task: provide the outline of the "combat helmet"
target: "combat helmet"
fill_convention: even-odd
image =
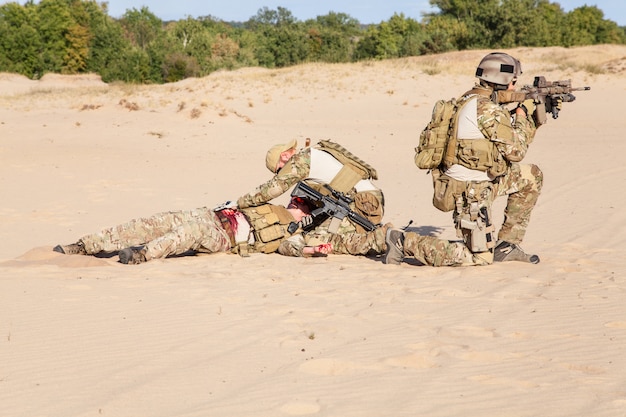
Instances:
[[[508,86],[508,84],[522,74],[521,63],[515,58],[505,53],[498,52],[494,52],[485,56],[480,62],[476,70],[476,77],[487,82],[499,85]]]

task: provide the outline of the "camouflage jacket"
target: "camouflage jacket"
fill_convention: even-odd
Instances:
[[[537,129],[532,118],[511,118],[510,112],[505,108],[495,103],[485,96],[480,95],[477,104],[477,121],[480,129],[485,137],[495,143],[496,147],[502,156],[509,162],[520,162],[525,156],[529,146],[531,144]]]

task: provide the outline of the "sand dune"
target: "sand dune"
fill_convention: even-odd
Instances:
[[[0,74],[0,374],[0,416],[442,416],[624,416],[626,408],[626,306],[626,225],[625,121],[618,101],[626,91],[626,46],[598,46],[581,48],[525,48],[508,51],[523,61],[522,83],[531,83],[535,74],[592,86],[539,131],[525,161],[541,166],[546,182],[523,247],[542,256],[541,264],[504,263],[480,268],[432,268],[413,265],[385,266],[376,259],[344,256],[305,259],[259,254],[246,259],[227,254],[179,257],[129,267],[112,258],[69,256],[53,253],[52,246],[130,219],[163,211],[216,205],[245,193],[270,176],[263,164],[266,148],[292,138],[335,139],[375,166],[387,200],[386,220],[400,226],[414,219],[414,230],[454,239],[450,215],[431,207],[431,178],[413,165],[413,149],[437,99],[453,97],[472,87],[475,64],[489,51],[468,51],[390,61],[331,65],[311,64],[279,70],[246,69],[160,86],[107,85],[94,75],[76,77],[49,75],[37,81],[10,74]]]

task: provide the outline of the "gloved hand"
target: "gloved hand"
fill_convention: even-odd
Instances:
[[[559,97],[552,97],[554,98],[550,98],[550,102],[551,108],[550,106],[550,111],[552,114],[554,119],[558,119],[559,113],[562,108],[563,99]]]
[[[306,230],[307,228],[308,227],[312,225],[314,220],[313,216],[309,215],[305,216],[303,216],[300,222],[301,223],[301,227]]]
[[[527,117],[531,116],[535,111],[536,107],[535,103],[533,99],[527,99],[518,106],[522,109],[523,109],[526,114]]]

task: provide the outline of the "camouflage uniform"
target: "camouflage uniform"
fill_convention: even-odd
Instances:
[[[506,173],[492,182],[493,192],[489,193],[483,203],[490,208],[496,197],[507,195],[507,203],[504,213],[505,214],[504,221],[498,233],[498,239],[516,244],[521,243],[525,235],[530,219],[531,214],[540,194],[543,183],[543,175],[541,170],[534,164],[525,164],[511,163]]]
[[[519,163],[525,156],[537,130],[532,117],[512,117],[509,111],[491,100],[492,89],[477,84],[469,93],[475,97],[475,107],[476,115],[472,122],[474,108],[468,110],[464,107],[460,112],[458,128],[465,122],[466,131],[476,136],[457,140],[454,145],[459,147],[451,154],[447,154],[453,161],[447,160],[442,176],[455,180],[453,196],[456,202],[453,215],[459,236],[464,238],[468,245],[468,230],[461,227],[463,219],[467,219],[471,210],[479,211],[484,208],[491,221],[491,208],[495,199],[500,196],[508,195],[504,222],[498,233],[498,241],[517,245],[522,242],[529,222],[531,213],[538,199],[543,183],[543,174],[536,165]],[[432,249],[423,249],[429,240],[425,239],[413,248],[417,258],[430,265],[458,263],[458,259],[448,257],[455,252],[456,243],[447,243],[436,240],[431,240]],[[482,252],[469,247],[475,251],[472,261],[468,262],[467,256],[463,255],[462,264],[470,264],[481,265],[493,262],[493,254],[489,251]],[[472,160],[472,143],[476,140],[484,141],[479,145],[483,149],[492,147],[491,160]],[[435,250],[443,250],[446,261],[433,255]],[[476,165],[489,166],[488,170],[476,168]]]
[[[404,236],[404,240],[403,251],[405,256],[413,257],[425,265],[434,266],[460,266],[487,265],[489,262],[483,259],[478,255],[472,254],[471,252],[463,242],[453,242],[431,236],[423,236],[413,232],[407,232]]]
[[[280,196],[286,192],[297,183],[308,178],[311,171],[311,148],[307,147],[294,154],[286,165],[272,178],[259,186],[251,192],[241,197],[237,200],[237,207],[242,208],[252,207],[266,203]],[[376,197],[379,201],[384,202],[381,190],[372,190],[371,193],[376,195]]]
[[[384,263],[399,264],[407,253],[429,265],[480,265],[508,261],[539,262],[539,256],[526,254],[519,246],[525,235],[532,211],[538,199],[543,183],[543,174],[537,166],[520,164],[534,138],[537,128],[532,114],[535,109],[535,100],[523,95],[524,101],[511,111],[499,104],[506,102],[504,93],[512,91],[523,69],[519,60],[503,52],[493,52],[483,57],[476,69],[475,75],[479,80],[474,87],[456,100],[438,101],[433,110],[433,116],[421,135],[415,161],[419,168],[432,170],[434,187],[433,206],[445,212],[452,211],[458,238],[463,238],[464,248],[457,243],[391,229],[387,236],[387,251],[382,259]],[[504,222],[496,238],[491,209],[495,198],[508,195]]]
[[[199,208],[194,210],[166,212],[157,214],[150,217],[137,219],[82,237],[79,241],[84,247],[87,254],[92,255],[104,252],[116,252],[132,246],[145,246],[147,259],[164,258],[170,255],[179,255],[190,250],[209,253],[230,251],[231,247],[230,239],[213,211],[207,208]]]
[[[282,169],[272,178],[268,181],[262,184],[253,191],[239,198],[236,205],[240,208],[251,207],[266,203],[280,196],[289,190],[293,185],[302,180],[308,178],[311,164],[311,155],[310,148],[307,147],[292,156],[290,160],[290,164]]]
[[[493,201],[499,196],[508,196],[505,212],[505,220],[498,234],[498,239],[517,244],[522,242],[529,222],[531,213],[538,199],[543,183],[543,175],[541,171],[536,165],[522,164],[517,163],[524,158],[529,146],[532,142],[536,131],[536,126],[531,118],[517,117],[512,123],[510,112],[506,109],[490,100],[483,95],[479,95],[477,105],[477,123],[484,136],[494,142],[498,151],[507,163],[505,172],[493,180],[480,183],[466,183],[466,189],[475,187],[483,190],[480,200],[478,205],[487,207],[490,214]],[[475,89],[489,90],[477,85]],[[455,217],[459,214],[455,209]]]
[[[313,247],[321,244],[330,243],[333,247],[332,254],[363,255],[374,255],[384,253],[386,249],[385,238],[386,231],[390,226],[389,224],[376,228],[374,231],[362,233],[357,232],[355,226],[346,219],[343,219],[338,229],[334,234],[328,231],[330,220],[327,220],[312,231],[295,235],[281,242],[278,252],[283,255],[288,256],[302,256],[302,250],[307,246]]]
[[[78,242],[84,249],[87,255],[116,252],[129,247],[144,246],[146,260],[162,258],[172,255],[179,255],[189,251],[205,253],[227,252],[235,249],[235,245],[222,223],[213,210],[206,208],[200,208],[190,211],[180,211],[159,213],[147,218],[140,218],[82,237]],[[355,227],[345,218],[335,234],[328,232],[330,219],[309,233],[290,236],[286,232],[279,247],[262,242],[257,234],[254,242],[246,247],[249,252],[270,252],[277,251],[284,256],[303,256],[304,246],[315,246],[325,243],[332,243],[334,253],[340,254],[361,255],[372,253],[379,254],[385,252],[385,233],[387,226],[365,234],[357,233]],[[254,217],[250,212],[256,209],[242,210],[249,220]]]
[[[104,252],[117,252],[128,247],[139,246],[144,246],[146,260],[166,257],[172,255],[179,255],[189,251],[194,251],[204,253],[226,252],[234,249],[235,245],[231,237],[214,211],[206,207],[188,211],[177,211],[160,213],[147,218],[136,219],[117,226],[105,229],[97,233],[84,236],[78,242],[89,256]],[[266,251],[267,245],[258,239],[246,249],[250,252]]]

